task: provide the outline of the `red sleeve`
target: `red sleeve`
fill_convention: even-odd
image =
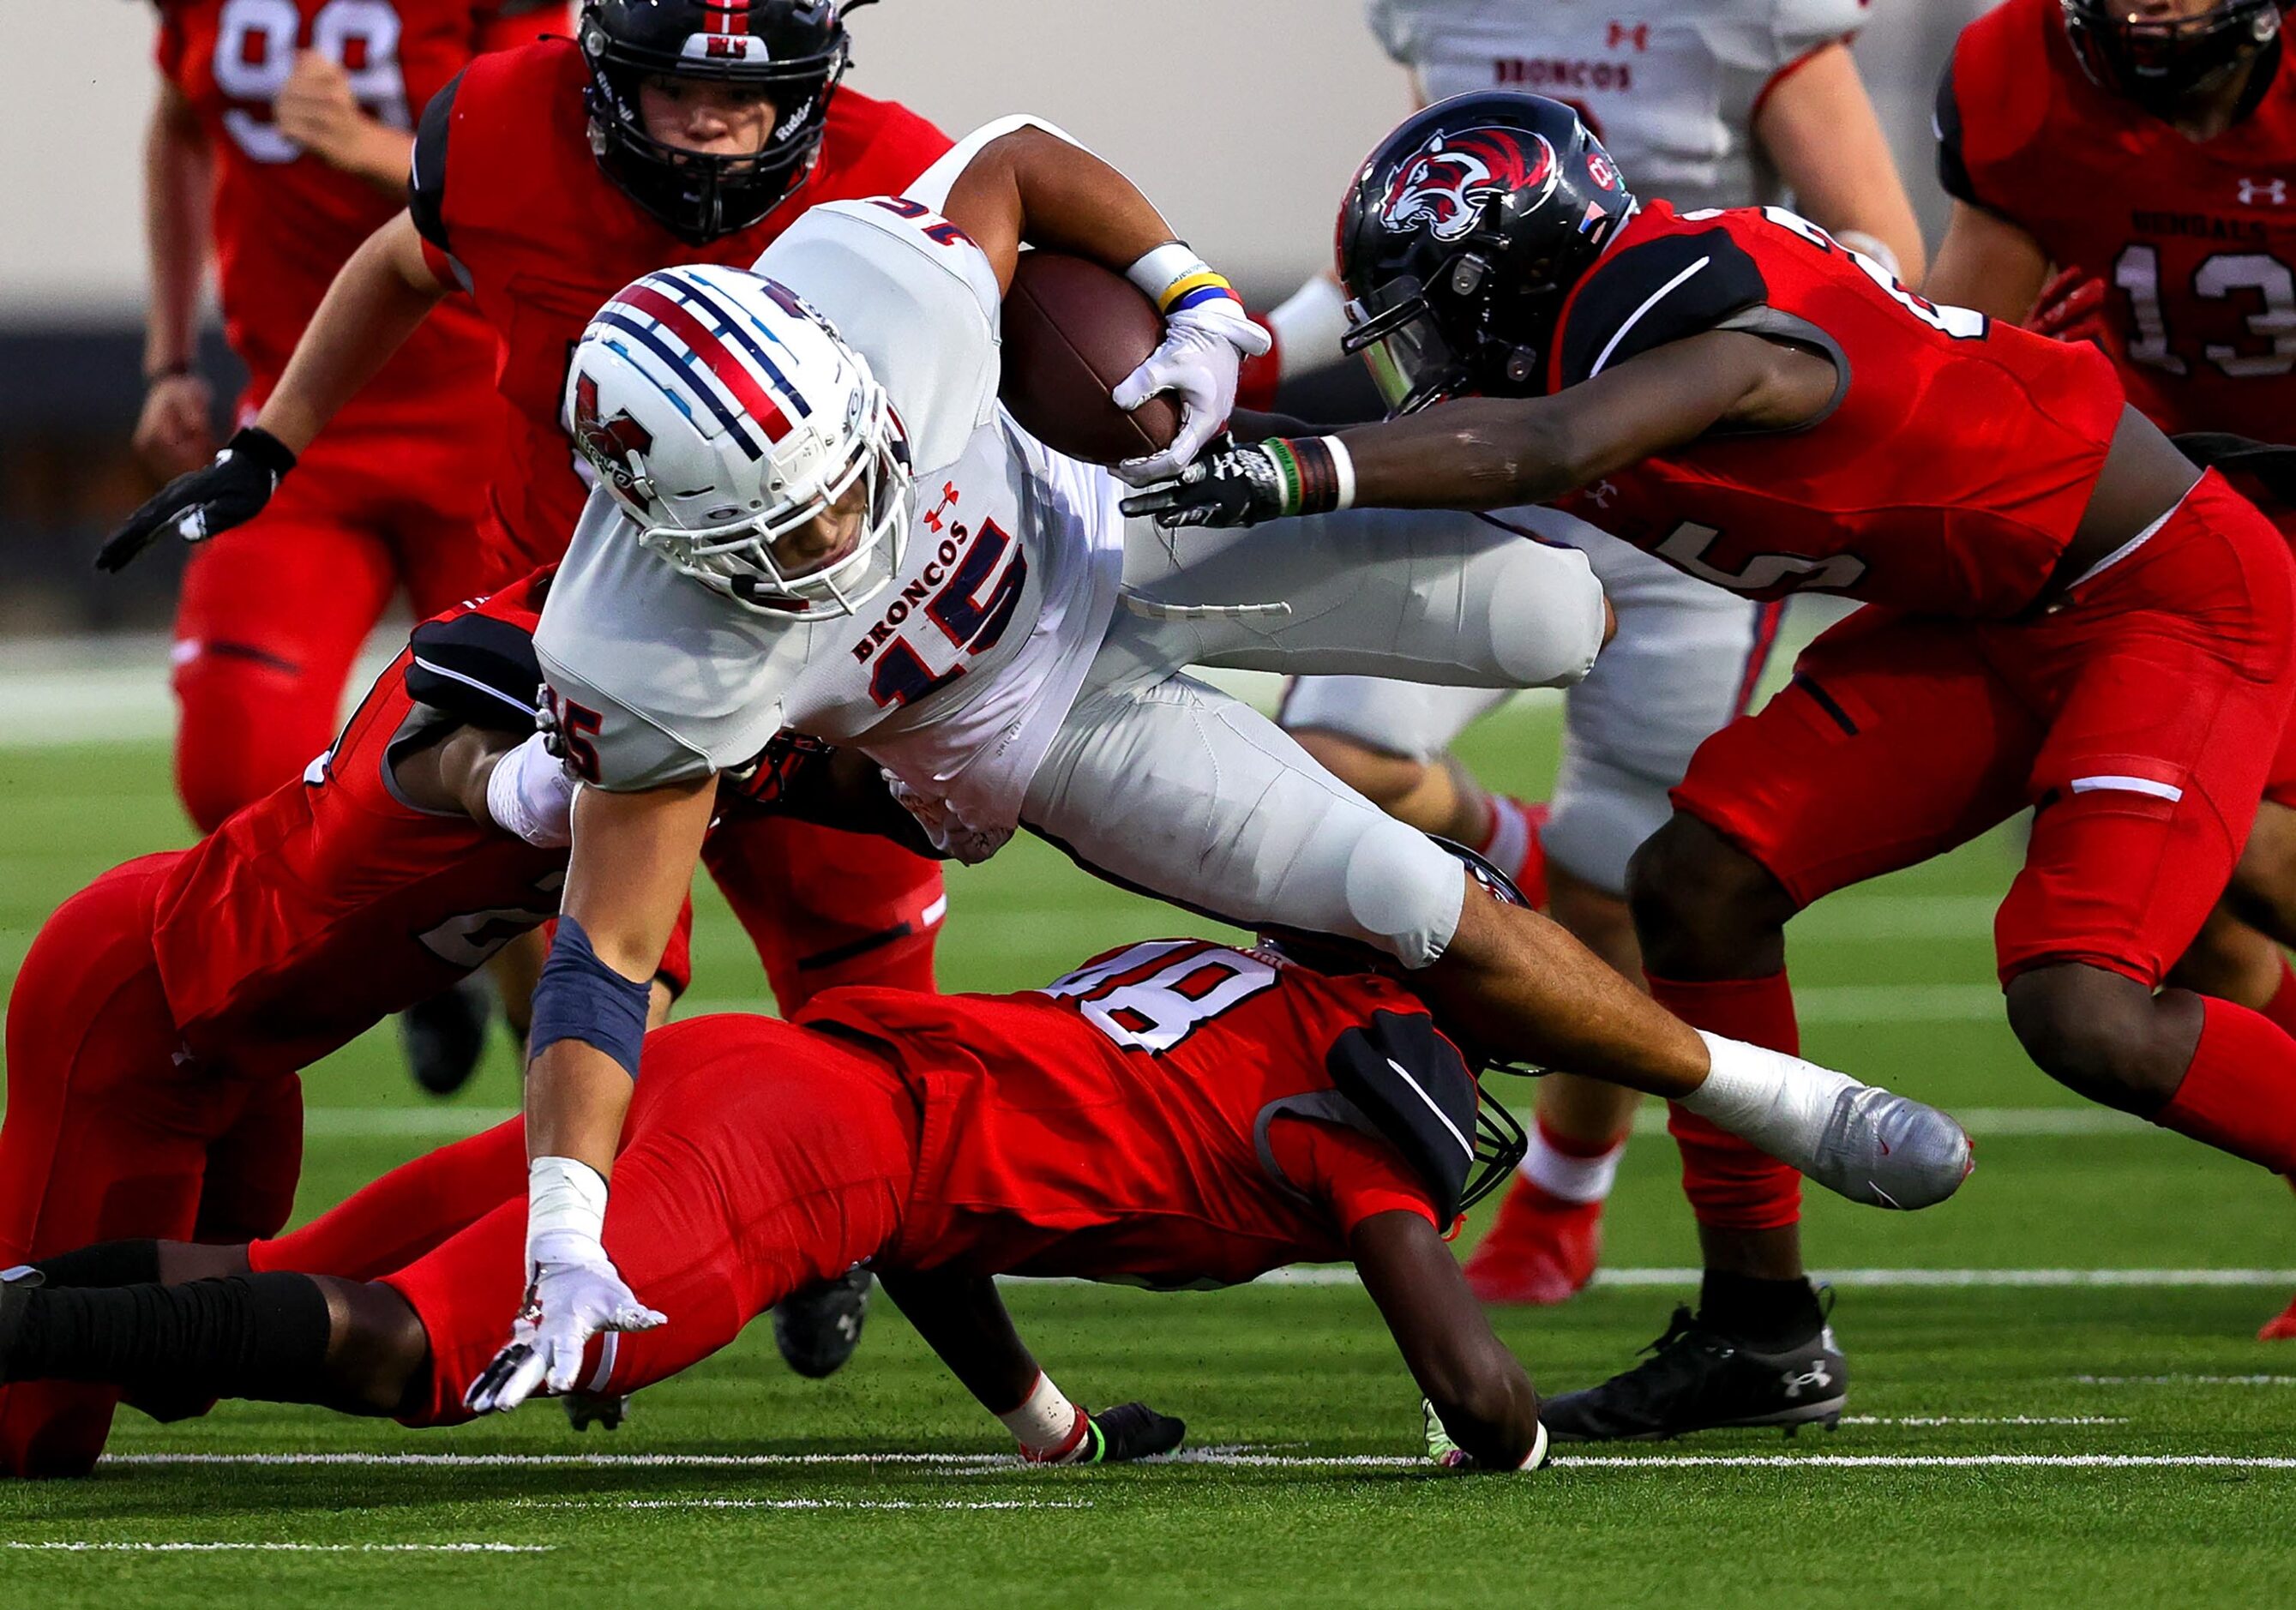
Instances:
[[[1267,1137],[1270,1151],[1286,1179],[1300,1192],[1329,1204],[1343,1237],[1365,1220],[1382,1212],[1398,1211],[1414,1212],[1440,1229],[1430,1195],[1409,1171],[1391,1147],[1366,1135],[1327,1122],[1281,1113],[1270,1121]]]
[[[543,35],[570,36],[573,25],[568,6],[560,0],[487,0],[477,7],[473,43],[473,54],[529,44]]]
[[[901,193],[955,143],[930,121],[897,103],[877,101],[840,89],[832,103],[832,119],[837,111],[846,111],[852,119],[847,130],[832,129],[832,138],[845,132],[849,139],[837,142],[848,154],[848,177],[841,188],[857,196]]]
[[[2026,198],[2021,191],[2031,167],[2025,160],[2028,148],[2039,138],[2059,97],[2052,82],[2051,15],[2032,0],[2012,0],[1966,26],[1957,39],[1940,79],[1933,111],[1940,183],[1951,196],[2014,219]]]

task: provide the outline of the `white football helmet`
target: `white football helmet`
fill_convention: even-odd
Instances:
[[[562,405],[564,428],[639,531],[639,540],[683,573],[757,611],[808,619],[849,614],[884,587],[899,568],[914,498],[905,438],[885,395],[865,362],[818,313],[778,283],[741,268],[701,265],[662,269],[624,287],[591,318],[570,366]],[[856,517],[856,534],[824,555],[800,556],[790,542],[832,509]]]

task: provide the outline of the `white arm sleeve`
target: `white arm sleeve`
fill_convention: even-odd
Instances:
[[[1025,127],[1036,127],[1081,149],[1089,149],[1057,126],[1029,114],[1014,114],[990,121],[965,136],[901,193],[939,212],[943,210],[956,180],[981,151],[997,139]]]

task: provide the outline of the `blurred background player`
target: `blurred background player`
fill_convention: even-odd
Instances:
[[[809,204],[900,191],[950,144],[934,127],[903,108],[839,88],[850,45],[837,7],[815,0],[586,0],[574,39],[551,38],[474,63],[430,100],[414,144],[408,207],[384,220],[347,264],[263,411],[253,449],[275,464],[329,453],[340,419],[354,415],[398,350],[470,296],[506,346],[497,383],[515,415],[484,499],[488,569],[506,579],[562,555],[587,493],[587,475],[558,419],[567,360],[588,318],[620,286],[659,267],[698,261],[745,266]],[[933,936],[946,904],[938,865],[882,842],[789,820],[733,821],[712,838],[706,860],[756,946],[784,1012],[828,982],[861,981],[931,989]],[[118,551],[119,563],[184,501],[174,486],[144,511]],[[201,472],[240,477],[249,510],[263,506],[270,481],[252,459]],[[489,417],[490,402],[470,404],[463,418]]]
[[[1688,209],[1784,202],[1918,284],[1923,250],[1913,211],[1847,44],[1866,17],[1865,0],[1698,0],[1642,11],[1538,0],[1371,0],[1369,21],[1389,54],[1409,70],[1417,103],[1493,86],[1529,89],[1574,106],[1647,195]],[[1327,768],[1409,824],[1480,847],[1546,902],[1555,919],[1631,980],[1641,981],[1640,958],[1624,899],[1627,857],[1667,818],[1667,794],[1705,736],[1748,707],[1778,629],[1783,604],[1749,604],[1552,509],[1510,511],[1509,522],[1585,551],[1609,594],[1620,627],[1590,675],[1568,693],[1563,761],[1551,807],[1529,806],[1483,788],[1446,751],[1462,729],[1511,695],[1355,678],[1299,678],[1283,704],[1282,722]],[[1468,1262],[1468,1278],[1486,1302],[1559,1302],[1584,1286],[1596,1264],[1601,1215],[1637,1102],[1631,1091],[1559,1075],[1541,1081],[1530,1149],[1494,1224]],[[1338,359],[1346,322],[1336,282],[1319,276],[1269,316],[1275,352],[1246,372],[1261,402],[1275,378]]]
[[[2114,361],[2132,401],[2169,433],[2226,432],[2282,444],[2296,442],[2296,76],[2284,70],[2277,0],[2012,0],[1964,29],[1938,88],[1939,175],[1955,206],[1929,290],[1932,296],[2065,339],[2095,341]],[[2281,945],[2296,941],[2296,787],[2278,782],[2267,794],[2226,899],[2170,977],[2175,983],[2249,1006],[2296,1031],[2296,982]],[[2296,513],[2251,487],[2284,533],[2296,537]],[[2267,1338],[2296,1336],[2296,1303],[2263,1330]]]
[[[250,374],[235,412],[243,423],[264,404],[336,272],[373,231],[403,206],[415,112],[480,52],[527,42],[567,22],[561,0],[161,0],[156,53],[162,82],[145,140],[144,200],[150,282],[144,365],[147,389],[134,442],[146,467],[165,481],[213,456],[212,397],[192,364],[207,261],[215,260],[228,340]],[[441,308],[380,371],[263,517],[199,549],[186,565],[175,629],[173,684],[179,708],[175,775],[185,809],[201,832],[301,771],[333,735],[349,669],[371,629],[402,587],[421,619],[508,579],[491,571],[478,534],[501,437],[492,382],[499,343],[465,299]],[[453,1086],[466,1078],[482,1047],[485,990],[475,986],[413,1009],[402,1024],[418,1080]]]

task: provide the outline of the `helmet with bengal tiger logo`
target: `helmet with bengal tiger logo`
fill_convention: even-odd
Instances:
[[[1392,413],[1404,413],[1461,391],[1516,395],[1537,388],[1544,373],[1546,350],[1563,300],[1637,205],[1609,155],[1570,107],[1538,95],[1495,91],[1458,95],[1429,107],[1397,128],[1364,162],[1341,205],[1336,239],[1337,272],[1351,300],[1347,349],[1363,353]]]

